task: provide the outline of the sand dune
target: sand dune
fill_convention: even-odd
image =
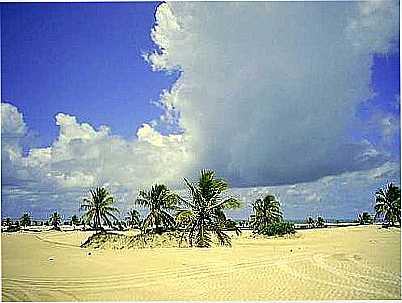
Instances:
[[[82,249],[78,247],[91,233],[86,232],[54,232],[2,234],[2,300],[7,301],[43,301],[106,300],[110,301],[125,300],[296,300],[397,299],[401,297],[400,258],[400,229],[382,229],[377,226],[354,227],[300,231],[294,238],[252,239],[246,233],[233,239],[233,248],[222,247],[209,249],[181,248],[166,248],[134,250],[98,250]]]

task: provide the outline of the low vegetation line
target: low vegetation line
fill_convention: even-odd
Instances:
[[[237,222],[226,215],[227,210],[242,208],[242,202],[228,194],[229,185],[226,180],[215,177],[215,171],[205,169],[200,171],[199,179],[195,182],[184,178],[184,182],[188,190],[188,195],[183,197],[172,191],[165,184],[155,184],[148,190],[141,190],[134,202],[134,206],[139,206],[148,210],[143,219],[137,209],[130,210],[124,220],[119,219],[119,210],[115,205],[115,199],[104,186],[89,190],[89,196],[83,199],[79,209],[84,212],[81,218],[73,214],[69,223],[74,229],[79,225],[85,230],[93,230],[95,234],[90,236],[80,247],[123,249],[121,248],[185,247],[198,247],[205,248],[218,245],[231,246],[232,237],[227,232],[233,232],[238,235],[245,229],[252,230],[254,235],[271,236],[279,236],[290,235],[301,229],[346,226],[372,224],[376,221],[382,223],[384,227],[400,226],[401,222],[400,203],[400,188],[391,183],[376,191],[375,196],[374,216],[366,212],[359,213],[355,222],[338,224],[326,223],[322,216],[318,216],[316,220],[311,217],[307,219],[305,224],[296,224],[285,221],[280,202],[274,195],[270,194],[256,200],[252,205],[253,213],[248,221]],[[19,221],[13,222],[9,217],[2,221],[2,230],[9,232],[24,230],[31,226],[32,220],[28,213],[24,213]],[[62,220],[61,215],[54,211],[44,225],[55,231],[61,231],[60,227]],[[113,233],[109,230],[124,231],[130,229],[137,229],[141,232],[136,235],[126,235],[119,233]]]

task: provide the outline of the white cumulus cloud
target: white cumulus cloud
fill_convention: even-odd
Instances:
[[[87,123],[79,123],[75,117],[60,112],[56,117],[56,123],[59,127],[59,136],[51,146],[43,148],[31,148],[26,156],[22,156],[22,148],[18,141],[12,141],[15,139],[3,138],[2,145],[3,153],[10,157],[3,157],[3,173],[14,175],[17,166],[25,172],[29,179],[35,179],[39,182],[49,182],[61,188],[86,188],[106,184],[119,188],[123,188],[135,191],[141,186],[147,186],[155,182],[172,182],[181,178],[186,173],[184,169],[190,158],[184,145],[182,135],[169,135],[163,136],[148,124],[144,124],[137,130],[137,140],[126,140],[120,137],[112,135],[108,127],[102,126],[97,130]],[[12,113],[16,113],[14,119],[16,123],[3,126],[7,127],[7,134],[23,134],[21,125],[25,126],[22,115],[18,113],[15,107],[9,104],[3,103],[1,104]],[[9,166],[4,166],[4,160],[9,158],[14,156]],[[12,119],[9,115],[7,119]]]
[[[168,70],[180,69],[182,73],[171,94],[164,99],[165,104],[173,104],[180,113],[180,124],[189,143],[197,153],[196,169],[205,166],[217,169],[238,185],[291,183],[312,180],[330,174],[335,174],[378,166],[386,160],[381,155],[371,152],[372,146],[363,140],[357,141],[348,137],[348,130],[358,126],[355,114],[356,106],[371,96],[370,78],[372,57],[375,52],[391,51],[391,41],[396,38],[398,19],[398,4],[392,0],[373,3],[343,2],[330,2],[208,3],[194,3],[173,2],[160,5],[156,15],[156,25],[152,32],[152,37],[161,50],[147,56],[154,69]]]

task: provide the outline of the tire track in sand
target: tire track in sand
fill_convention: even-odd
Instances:
[[[195,266],[185,270],[181,269],[173,270],[166,270],[162,271],[155,269],[150,272],[125,275],[105,276],[97,278],[80,279],[65,277],[60,277],[53,279],[47,279],[31,277],[17,278],[3,278],[3,284],[6,289],[17,291],[22,288],[30,288],[42,291],[58,289],[71,291],[78,290],[90,291],[100,289],[113,289],[137,287],[144,287],[153,284],[158,284],[165,279],[176,280],[183,280],[196,278],[201,279],[216,276],[229,275],[239,271],[247,271],[251,269],[257,269],[268,268],[274,266],[281,266],[288,263],[301,262],[309,258],[307,254],[291,258],[274,260],[267,262],[262,260],[251,262],[246,262],[225,268],[205,268],[205,265]]]
[[[296,269],[291,267],[288,265],[284,265],[283,269],[287,271],[291,275],[295,277],[304,281],[309,281],[313,283],[313,285],[322,285],[329,286],[337,288],[340,288],[354,292],[363,293],[382,296],[382,298],[396,298],[397,295],[387,291],[383,291],[371,288],[371,289],[364,287],[353,286],[352,284],[347,285],[340,282],[333,282],[312,277],[305,271],[303,273],[299,273]],[[311,266],[315,266],[323,270],[329,272],[324,268],[319,265],[321,264],[315,264],[313,254],[310,262]],[[345,281],[344,277],[342,277],[341,281]],[[353,280],[353,284],[355,284],[357,280]],[[347,281],[352,282],[351,279]]]
[[[315,263],[320,265],[320,267],[324,268],[329,272],[334,274],[338,276],[345,277],[345,276],[353,278],[364,279],[370,280],[375,282],[379,282],[385,284],[391,284],[400,285],[400,280],[399,282],[394,280],[395,278],[391,280],[390,279],[378,278],[377,275],[383,273],[383,271],[377,271],[372,268],[374,276],[367,275],[363,275],[359,273],[349,271],[349,270],[342,269],[342,266],[333,266],[324,260],[327,259],[331,256],[325,256],[322,254],[316,254],[312,256]],[[353,258],[348,258],[348,263],[353,262],[357,267],[361,268],[362,264]],[[341,263],[338,261],[336,262],[332,259],[331,264],[337,263],[337,264]]]

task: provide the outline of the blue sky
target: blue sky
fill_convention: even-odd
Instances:
[[[329,217],[350,217],[371,207],[373,191],[388,181],[400,183],[399,105],[400,101],[399,50],[399,10],[397,1],[380,2],[290,3],[172,3],[160,5],[156,2],[1,4],[2,86],[2,215],[16,216],[26,210],[42,218],[56,209],[69,215],[77,211],[77,203],[91,186],[106,185],[117,196],[121,209],[129,209],[138,191],[156,182],[163,182],[176,189],[183,189],[182,177],[196,178],[198,169],[211,168],[231,183],[235,192],[248,206],[234,217],[243,217],[249,214],[252,200],[272,191],[280,197],[287,217],[296,218],[319,214]]]
[[[153,25],[157,3],[146,3],[120,3],[52,4],[48,3],[34,4],[2,4],[2,100],[17,106],[24,115],[26,123],[37,136],[34,146],[47,146],[56,139],[58,131],[53,119],[58,112],[65,112],[77,116],[79,120],[88,122],[96,127],[105,124],[111,127],[114,133],[129,138],[135,137],[135,129],[143,123],[161,115],[161,110],[150,102],[157,101],[163,89],[169,89],[178,76],[174,73],[154,72],[141,56],[156,47],[150,37],[150,30]]]
[[[399,49],[399,50],[388,55],[375,55],[373,60],[371,82],[372,88],[375,93],[374,97],[361,104],[357,111],[357,114],[362,121],[367,121],[375,110],[379,110],[391,113],[397,117],[399,114],[399,102],[396,102],[395,97],[400,95],[400,60]],[[400,141],[398,137],[395,137],[389,147],[390,152],[392,152],[395,157],[399,157],[400,153]],[[374,142],[381,140],[381,136],[376,130],[372,130],[367,136]]]

